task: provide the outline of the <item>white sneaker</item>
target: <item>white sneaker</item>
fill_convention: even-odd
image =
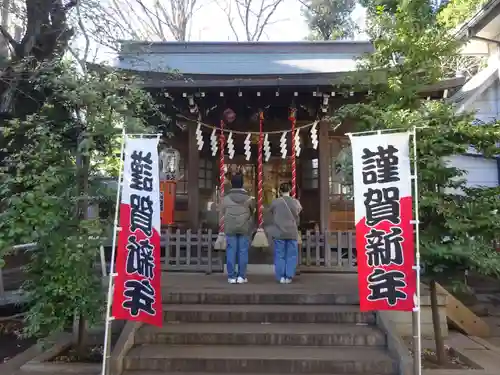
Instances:
[[[279,284],[285,284],[286,283],[286,279],[283,277],[282,277],[279,282],[281,283]]]
[[[237,279],[233,279],[235,278],[232,279],[228,279],[228,283],[231,284],[236,284],[237,283]]]
[[[285,283],[288,284],[292,283],[292,279],[285,279]]]
[[[248,282],[248,279],[246,278],[238,277],[236,281],[239,284],[243,284]]]

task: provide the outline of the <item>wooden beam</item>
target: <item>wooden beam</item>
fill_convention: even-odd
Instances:
[[[328,138],[329,123],[325,121],[321,121],[319,124],[319,158],[318,162],[319,172],[319,193],[320,197],[319,201],[320,217],[320,230],[323,232],[328,230],[329,214],[330,209],[329,200],[329,156],[330,154]]]
[[[197,230],[199,225],[199,217],[200,207],[198,175],[199,175],[199,152],[197,146],[195,131],[196,133],[196,124],[188,124],[188,163],[187,167],[188,187],[187,186],[189,200],[188,203],[188,208],[189,224],[190,228]]]
[[[456,298],[444,288],[440,284],[436,283],[436,289],[438,294],[445,294],[447,297],[447,303],[446,308],[447,318],[450,323],[470,336],[488,337],[490,334],[490,328],[482,319],[475,314]]]

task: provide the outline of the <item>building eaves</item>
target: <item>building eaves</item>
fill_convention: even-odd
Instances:
[[[498,79],[499,63],[497,59],[496,63],[489,64],[486,68],[482,70],[475,75],[460,88],[449,100],[457,105],[457,112],[462,112]]]
[[[500,0],[491,0],[482,7],[468,20],[459,26],[455,32],[456,39],[467,39],[472,35],[476,35],[492,20],[500,14]]]
[[[374,48],[372,42],[358,41],[320,41],[316,42],[308,41],[286,42],[159,42],[137,41],[121,41],[121,49],[119,53],[121,56],[133,54],[212,54],[223,53],[227,54],[270,53],[292,53],[311,54],[322,53],[361,54],[373,52]]]

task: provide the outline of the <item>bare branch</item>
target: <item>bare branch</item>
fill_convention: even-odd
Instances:
[[[275,14],[279,5],[285,1],[283,0],[227,0],[228,2],[223,6],[219,1],[218,3],[219,7],[223,10],[226,15],[229,24],[237,40],[239,40],[239,34],[236,27],[235,20],[231,12],[233,3],[237,10],[239,22],[243,28],[245,35],[246,41],[259,41],[265,33],[265,30],[270,24],[278,22],[271,19]]]
[[[221,5],[221,1],[217,1],[217,4],[221,10],[225,13],[228,21],[228,23],[237,41],[239,42],[239,34],[236,29],[234,21],[232,14],[232,5],[231,0],[228,0],[228,2],[224,4],[224,6]]]

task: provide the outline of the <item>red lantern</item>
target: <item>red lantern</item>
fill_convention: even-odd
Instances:
[[[234,111],[232,109],[228,108],[223,112],[223,117],[224,121],[228,124],[234,122],[235,118],[236,120],[236,115]]]

